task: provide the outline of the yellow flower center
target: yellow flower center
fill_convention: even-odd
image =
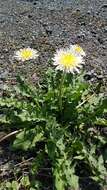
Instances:
[[[77,65],[77,57],[75,55],[68,53],[69,54],[64,54],[61,56],[60,63],[61,64],[66,67],[73,67]]]
[[[31,50],[27,49],[23,50],[22,49],[21,55],[22,59],[26,59],[24,60],[29,59],[32,57],[33,53]]]
[[[83,52],[83,50],[80,46],[76,45],[75,47],[75,51],[77,51],[79,53]]]

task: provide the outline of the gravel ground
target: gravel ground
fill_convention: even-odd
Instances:
[[[16,74],[19,70],[25,74],[29,79],[29,77],[34,80],[38,70],[43,68],[47,65],[47,61],[51,58],[55,49],[61,47],[66,46],[72,43],[79,43],[83,47],[87,54],[86,63],[86,69],[90,74],[92,78],[97,75],[101,79],[106,79],[107,71],[107,66],[106,62],[107,54],[106,55],[107,47],[107,27],[106,23],[107,15],[107,2],[103,0],[38,0],[8,0],[8,4],[6,0],[0,0],[0,58],[0,87],[2,88],[5,83],[9,81],[13,81]],[[14,51],[23,47],[27,47],[29,46],[36,49],[41,52],[40,56],[37,61],[29,64],[23,63],[25,64],[17,63],[12,58]]]
[[[17,72],[21,72],[25,74],[29,79],[36,80],[38,73],[38,71],[44,69],[47,65],[49,58],[51,58],[56,48],[65,47],[72,43],[77,43],[81,45],[85,50],[87,55],[86,62],[86,68],[87,72],[91,78],[98,78],[107,81],[107,63],[106,65],[107,57],[107,0],[7,0],[0,0],[0,89],[2,89],[5,83],[13,83]],[[32,61],[30,64],[26,63],[21,64],[13,60],[13,55],[15,50],[29,46],[35,48],[39,51],[41,55],[36,61]],[[5,168],[5,163],[10,163],[11,165],[17,163],[17,155],[11,152],[8,146],[8,142],[5,146],[3,142],[3,146],[4,147],[0,146],[0,162]],[[0,137],[2,136],[2,132],[0,132]],[[98,189],[93,187],[93,190]],[[90,189],[92,190],[92,185]]]

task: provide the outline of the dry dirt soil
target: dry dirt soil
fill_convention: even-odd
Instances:
[[[86,70],[90,76],[92,80],[96,77],[100,79],[107,79],[107,14],[107,0],[42,0],[0,0],[0,89],[2,89],[4,84],[10,81],[11,83],[13,82],[17,72],[21,72],[25,74],[28,78],[35,80],[38,70],[48,66],[48,60],[52,58],[53,54],[57,48],[68,46],[73,43],[77,43],[81,45],[85,50],[87,55],[86,62]],[[13,57],[15,50],[29,46],[35,48],[40,52],[40,56],[37,61],[33,61],[29,64],[23,63],[16,63]]]

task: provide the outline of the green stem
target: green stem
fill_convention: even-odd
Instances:
[[[65,77],[65,73],[66,72],[62,73],[62,75],[59,88],[59,108],[62,116],[62,102],[63,90],[63,86]]]

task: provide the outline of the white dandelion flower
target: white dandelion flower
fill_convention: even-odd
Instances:
[[[84,62],[83,57],[77,54],[69,48],[70,49],[63,49],[57,50],[57,51],[54,56],[53,60],[53,64],[56,66],[56,70],[61,70],[65,72],[70,73],[70,72],[73,73],[76,71],[77,72],[79,72],[79,69],[83,66],[81,65],[85,63]]]
[[[78,55],[83,56],[83,57],[87,55],[86,54],[83,49],[82,47],[77,44],[73,45],[70,46],[71,50],[72,51]]]
[[[20,61],[21,59],[21,61],[25,61],[33,59],[36,59],[39,55],[38,56],[38,51],[32,48],[28,47],[29,48],[24,48],[19,50],[15,52],[14,57],[15,58]]]

